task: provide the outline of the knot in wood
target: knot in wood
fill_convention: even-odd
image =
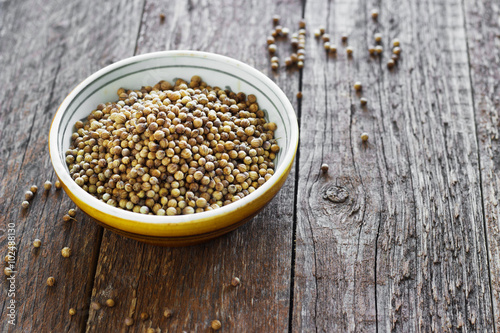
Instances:
[[[328,187],[325,191],[323,195],[323,199],[327,199],[334,203],[342,203],[346,201],[349,196],[349,191],[345,188],[346,187],[333,185]]]

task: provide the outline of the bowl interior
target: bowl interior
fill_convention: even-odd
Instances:
[[[50,134],[49,142],[52,161],[57,174],[69,192],[85,201],[96,210],[104,211],[109,215],[138,222],[179,223],[208,218],[233,212],[249,204],[260,195],[271,189],[289,169],[293,160],[298,142],[298,128],[294,110],[284,93],[267,77],[253,68],[233,59],[214,54],[190,51],[166,51],[129,58],[108,66],[89,77],[73,90],[63,102],[54,119]],[[69,171],[64,161],[65,152],[69,147],[75,121],[85,119],[98,104],[118,100],[117,92],[118,88],[139,89],[143,86],[152,86],[163,79],[172,83],[178,78],[188,80],[194,75],[199,75],[209,85],[255,95],[261,109],[265,112],[267,120],[277,124],[275,136],[281,149],[275,160],[275,175],[255,191],[241,200],[216,210],[185,216],[145,216],[109,206],[85,192],[73,182],[69,175]]]

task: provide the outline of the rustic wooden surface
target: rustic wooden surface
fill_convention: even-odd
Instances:
[[[500,329],[499,135],[500,117],[500,6],[492,0],[388,1],[206,1],[121,1],[105,4],[98,1],[73,2],[28,0],[18,1],[0,1],[0,147],[0,246],[7,251],[8,222],[16,224],[16,327],[8,325],[8,280],[2,280],[0,330],[14,332],[107,332],[111,331],[206,332],[213,318],[222,321],[222,332],[274,332],[395,331],[399,332],[494,331]],[[73,204],[62,191],[43,192],[42,182],[55,179],[48,156],[47,137],[50,123],[59,103],[76,84],[103,66],[131,55],[170,49],[190,49],[215,52],[242,60],[267,74],[284,90],[297,111],[301,133],[296,165],[283,189],[265,210],[246,225],[225,236],[202,245],[171,249],[144,245],[102,229],[80,211],[75,222],[63,223],[62,216]],[[265,44],[273,13],[282,15],[282,24],[295,31],[302,16],[308,23],[307,58],[303,71],[281,69],[271,72]],[[322,24],[338,48],[337,56],[327,55],[311,31]],[[389,72],[385,64],[390,54],[390,40],[398,37],[403,51],[398,66]],[[381,59],[367,55],[375,32],[382,32],[384,51]],[[19,209],[24,193],[32,183],[40,187],[26,214]],[[116,300],[115,308],[92,309],[91,302],[103,303],[110,297]],[[340,35],[347,32],[354,54],[348,59]],[[282,62],[290,47],[284,40],[277,45]],[[65,246],[73,248],[72,258],[62,258],[59,251]],[[57,285],[48,289],[45,279],[54,275]],[[352,90],[355,81],[364,83],[361,94]],[[31,244],[36,237],[42,240],[42,247],[36,251]],[[370,18],[371,8],[380,8],[377,21]],[[327,175],[318,170],[322,162],[331,166]],[[229,284],[235,275],[243,282],[236,288]],[[126,328],[124,318],[132,316],[135,325]],[[367,144],[360,141],[362,131],[370,134]],[[360,96],[368,98],[368,106],[360,107]],[[162,315],[167,307],[174,314],[169,319]],[[71,318],[67,312],[72,306],[78,313]],[[150,317],[142,322],[139,316],[145,311]],[[305,97],[298,101],[295,96],[300,89]]]

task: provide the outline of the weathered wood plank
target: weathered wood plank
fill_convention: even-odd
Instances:
[[[499,229],[500,217],[500,207],[498,203],[500,196],[500,145],[499,141],[500,113],[500,62],[500,23],[498,19],[500,15],[500,5],[494,1],[463,1],[464,8],[471,75],[471,81],[473,88],[473,98],[476,121],[480,158],[483,204],[489,249],[489,259],[496,330],[500,332],[500,233]]]
[[[0,308],[2,313],[1,331],[31,332],[36,331],[79,331],[85,327],[95,266],[99,250],[101,228],[83,214],[77,214],[77,221],[65,224],[61,218],[73,203],[61,192],[44,193],[42,184],[47,180],[55,181],[48,153],[47,137],[51,121],[58,105],[75,85],[96,70],[110,62],[133,53],[135,38],[121,39],[122,34],[133,36],[137,33],[142,6],[140,2],[123,1],[105,4],[98,1],[73,2],[59,1],[4,1],[0,3],[0,65],[2,69],[0,103],[0,194],[0,243],[2,247],[2,261],[7,251],[8,233],[8,223],[15,223],[15,240],[18,250],[15,262],[16,274],[16,298],[7,297],[8,285],[7,280],[2,279]],[[38,185],[39,191],[27,212],[23,213],[19,207],[24,198],[24,193],[32,183]],[[9,325],[7,320],[8,304],[12,298],[16,301],[16,327]],[[72,247],[73,255],[67,260],[59,253],[64,246]],[[42,247],[35,251],[31,243],[36,237],[42,240]],[[46,287],[46,278],[54,276],[57,282],[53,288]],[[78,312],[73,318],[69,316],[68,311],[73,306]]]
[[[304,73],[304,93],[299,168],[296,270],[293,331],[379,330],[414,331],[492,330],[490,291],[481,198],[477,147],[461,5],[459,1],[424,2],[416,1],[367,3],[307,1],[305,17],[309,22],[325,25],[339,47],[337,58],[327,57],[318,42],[310,40],[310,59]],[[403,57],[395,70],[389,72],[385,64],[390,54],[390,40],[396,36],[402,41]],[[374,44],[373,35],[382,32],[384,51],[381,62],[368,56],[368,47]],[[335,204],[323,197],[325,189],[345,187],[349,195],[346,201]],[[355,51],[353,59],[348,62],[339,37],[345,30],[349,35],[349,43]],[[362,95],[368,98],[369,103],[366,109],[359,107],[359,97],[351,89],[355,80],[364,83]],[[329,175],[321,175],[318,169],[322,161],[330,164]],[[369,14],[376,5],[380,6],[378,22],[373,22]],[[367,144],[361,144],[359,137],[362,131],[371,134]]]
[[[138,243],[105,231],[94,285],[93,300],[102,303],[109,297],[113,297],[117,304],[113,309],[90,310],[87,332],[97,332],[116,330],[125,330],[124,319],[130,314],[135,323],[128,330],[141,332],[150,327],[166,332],[206,331],[214,319],[219,319],[225,332],[286,332],[288,328],[291,265],[294,186],[294,170],[287,183],[268,207],[248,224],[229,234],[206,244],[183,248],[163,248]],[[214,52],[233,57],[246,62],[271,76],[293,101],[299,85],[299,74],[296,70],[288,71],[280,69],[278,77],[271,73],[266,48],[265,39],[272,27],[271,18],[274,13],[282,13],[284,26],[295,27],[301,14],[301,4],[297,0],[277,3],[270,1],[262,2],[242,1],[228,3],[208,1],[178,1],[174,3],[154,0],[146,3],[137,49],[137,54],[168,49],[190,49]],[[233,275],[241,278],[241,285],[236,288],[229,285]],[[165,308],[173,310],[173,316],[168,319],[162,315]],[[149,314],[149,319],[142,321],[138,318],[143,311]],[[283,41],[279,46],[281,52],[288,48]],[[164,23],[160,23],[160,12],[166,16]]]

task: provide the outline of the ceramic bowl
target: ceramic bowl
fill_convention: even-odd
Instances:
[[[97,221],[102,226],[112,231],[130,238],[149,243],[167,246],[181,246],[203,242],[229,232],[248,221],[269,203],[284,183],[291,169],[298,143],[298,125],[293,107],[281,89],[266,76],[257,70],[239,61],[216,54],[192,51],[166,51],[136,56],[119,61],[98,71],[79,84],[64,100],[54,116],[49,135],[49,145],[51,161],[65,191],[78,207]],[[275,174],[265,183],[255,191],[242,199],[229,205],[210,211],[188,215],[170,216],[143,215],[110,206],[86,192],[72,180],[65,162],[65,153],[70,144],[70,138],[76,121],[85,119],[98,104],[117,100],[116,91],[121,87],[129,89],[139,89],[143,86],[151,86],[164,79],[172,83],[178,78],[188,80],[194,75],[198,75],[210,85],[256,95],[260,108],[265,111],[267,120],[275,122],[278,126],[275,136],[281,149],[275,160]]]

